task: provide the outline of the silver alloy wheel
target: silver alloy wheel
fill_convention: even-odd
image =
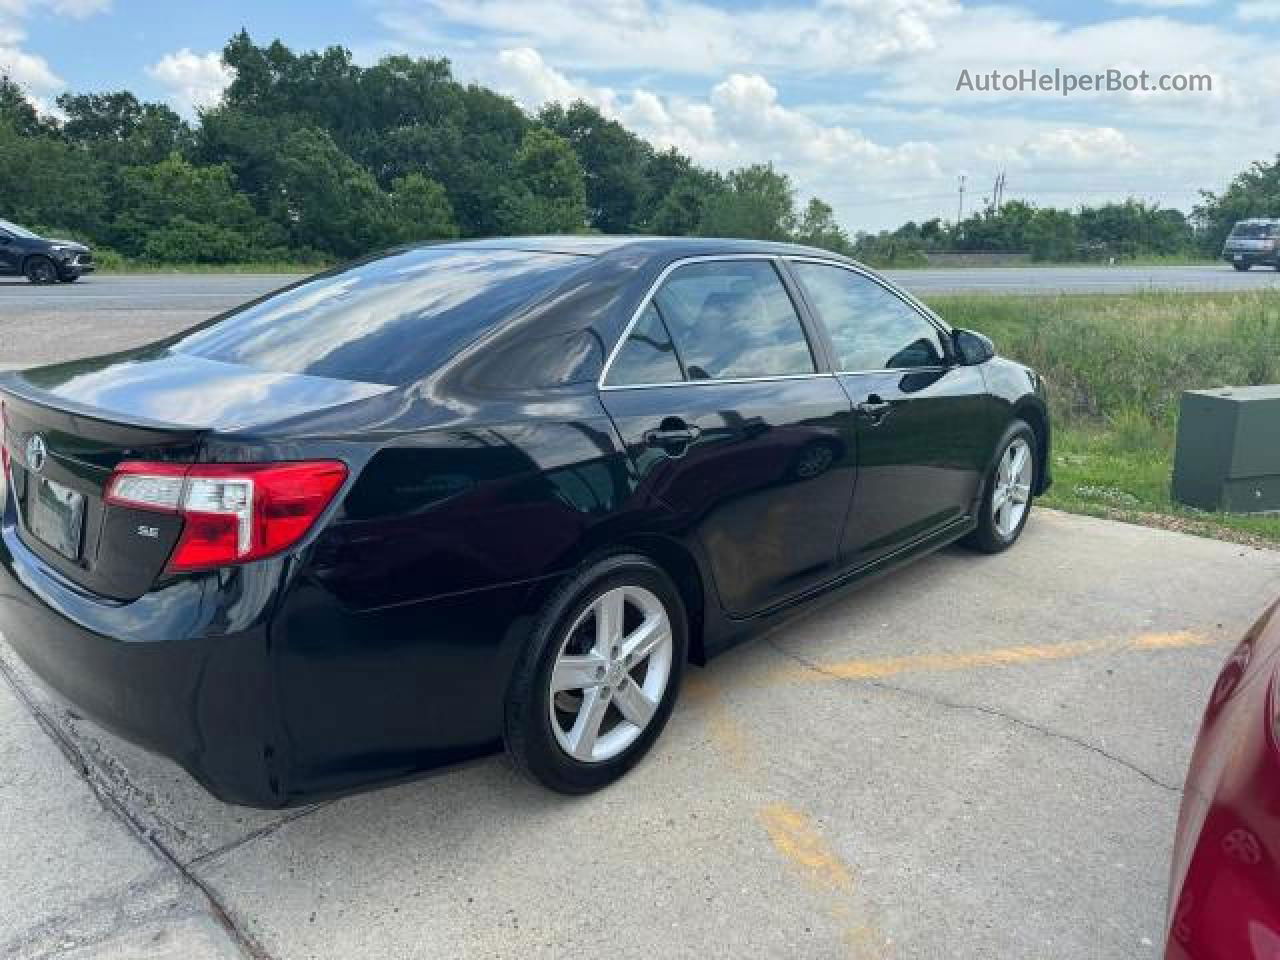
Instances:
[[[995,487],[992,498],[992,516],[997,533],[1005,540],[1009,539],[1019,528],[1030,502],[1034,463],[1030,445],[1024,437],[1019,436],[1013,439],[1000,459],[995,479]]]
[[[631,585],[610,589],[598,597],[576,620],[562,640],[551,675],[549,712],[552,728],[559,745],[568,755],[581,762],[601,762],[615,758],[631,746],[648,725],[663,699],[671,673],[673,644],[670,621],[665,607],[656,595],[642,587]]]

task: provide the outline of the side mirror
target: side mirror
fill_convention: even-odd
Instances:
[[[961,365],[978,365],[991,359],[997,354],[992,340],[983,334],[963,329],[955,329],[953,333],[953,342],[957,359]]]

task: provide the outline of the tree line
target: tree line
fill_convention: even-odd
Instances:
[[[792,180],[768,163],[723,173],[702,167],[677,149],[659,150],[586,102],[551,104],[532,115],[490,88],[457,82],[446,59],[393,56],[362,68],[342,46],[298,54],[278,41],[261,47],[243,30],[224,47],[223,58],[235,77],[219,102],[189,123],[164,104],[144,102],[128,91],[60,95],[58,118],[39,114],[14,82],[0,76],[0,215],[52,234],[74,236],[128,258],[164,263],[275,261],[321,262],[355,256],[399,243],[507,234],[583,232],[738,236],[812,244],[878,263],[913,262],[936,250],[1024,250],[1043,260],[1209,251],[1238,216],[1280,215],[1280,165],[1255,164],[1220,196],[1206,193],[1191,217],[1134,201],[1066,212],[1013,201],[952,224],[936,220],[852,238],[839,226],[832,207],[816,197],[800,208]]]
[[[321,261],[355,256],[399,243],[494,235],[595,231],[748,236],[852,249],[830,206],[815,198],[800,211],[790,177],[768,165],[753,165],[724,174],[701,167],[677,149],[658,150],[586,102],[549,105],[533,116],[489,88],[454,80],[448,60],[394,56],[361,68],[342,47],[297,54],[279,41],[260,47],[243,31],[229,41],[222,55],[235,76],[220,102],[190,124],[164,104],[142,102],[130,92],[64,94],[56,99],[62,118],[40,116],[13,81],[0,79],[0,195],[5,198],[1,216],[55,233],[72,234],[128,257],[160,262]]]

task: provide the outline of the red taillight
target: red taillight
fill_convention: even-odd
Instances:
[[[183,515],[185,522],[167,567],[174,571],[192,571],[248,562],[279,553],[302,539],[345,481],[348,468],[340,461],[309,461],[266,464],[203,464],[185,465],[139,462],[122,462],[109,481],[104,499],[109,503],[136,509]]]

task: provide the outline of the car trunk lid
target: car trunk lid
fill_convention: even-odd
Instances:
[[[208,435],[233,433],[385,392],[389,387],[289,374],[267,373],[240,366],[184,356],[161,350],[59,365],[0,376],[0,401],[4,404],[2,441],[9,461],[19,538],[28,549],[81,588],[108,599],[126,601],[144,595],[161,575],[183,528],[183,517],[103,502],[107,485],[116,466],[126,461],[190,464],[199,461]]]

